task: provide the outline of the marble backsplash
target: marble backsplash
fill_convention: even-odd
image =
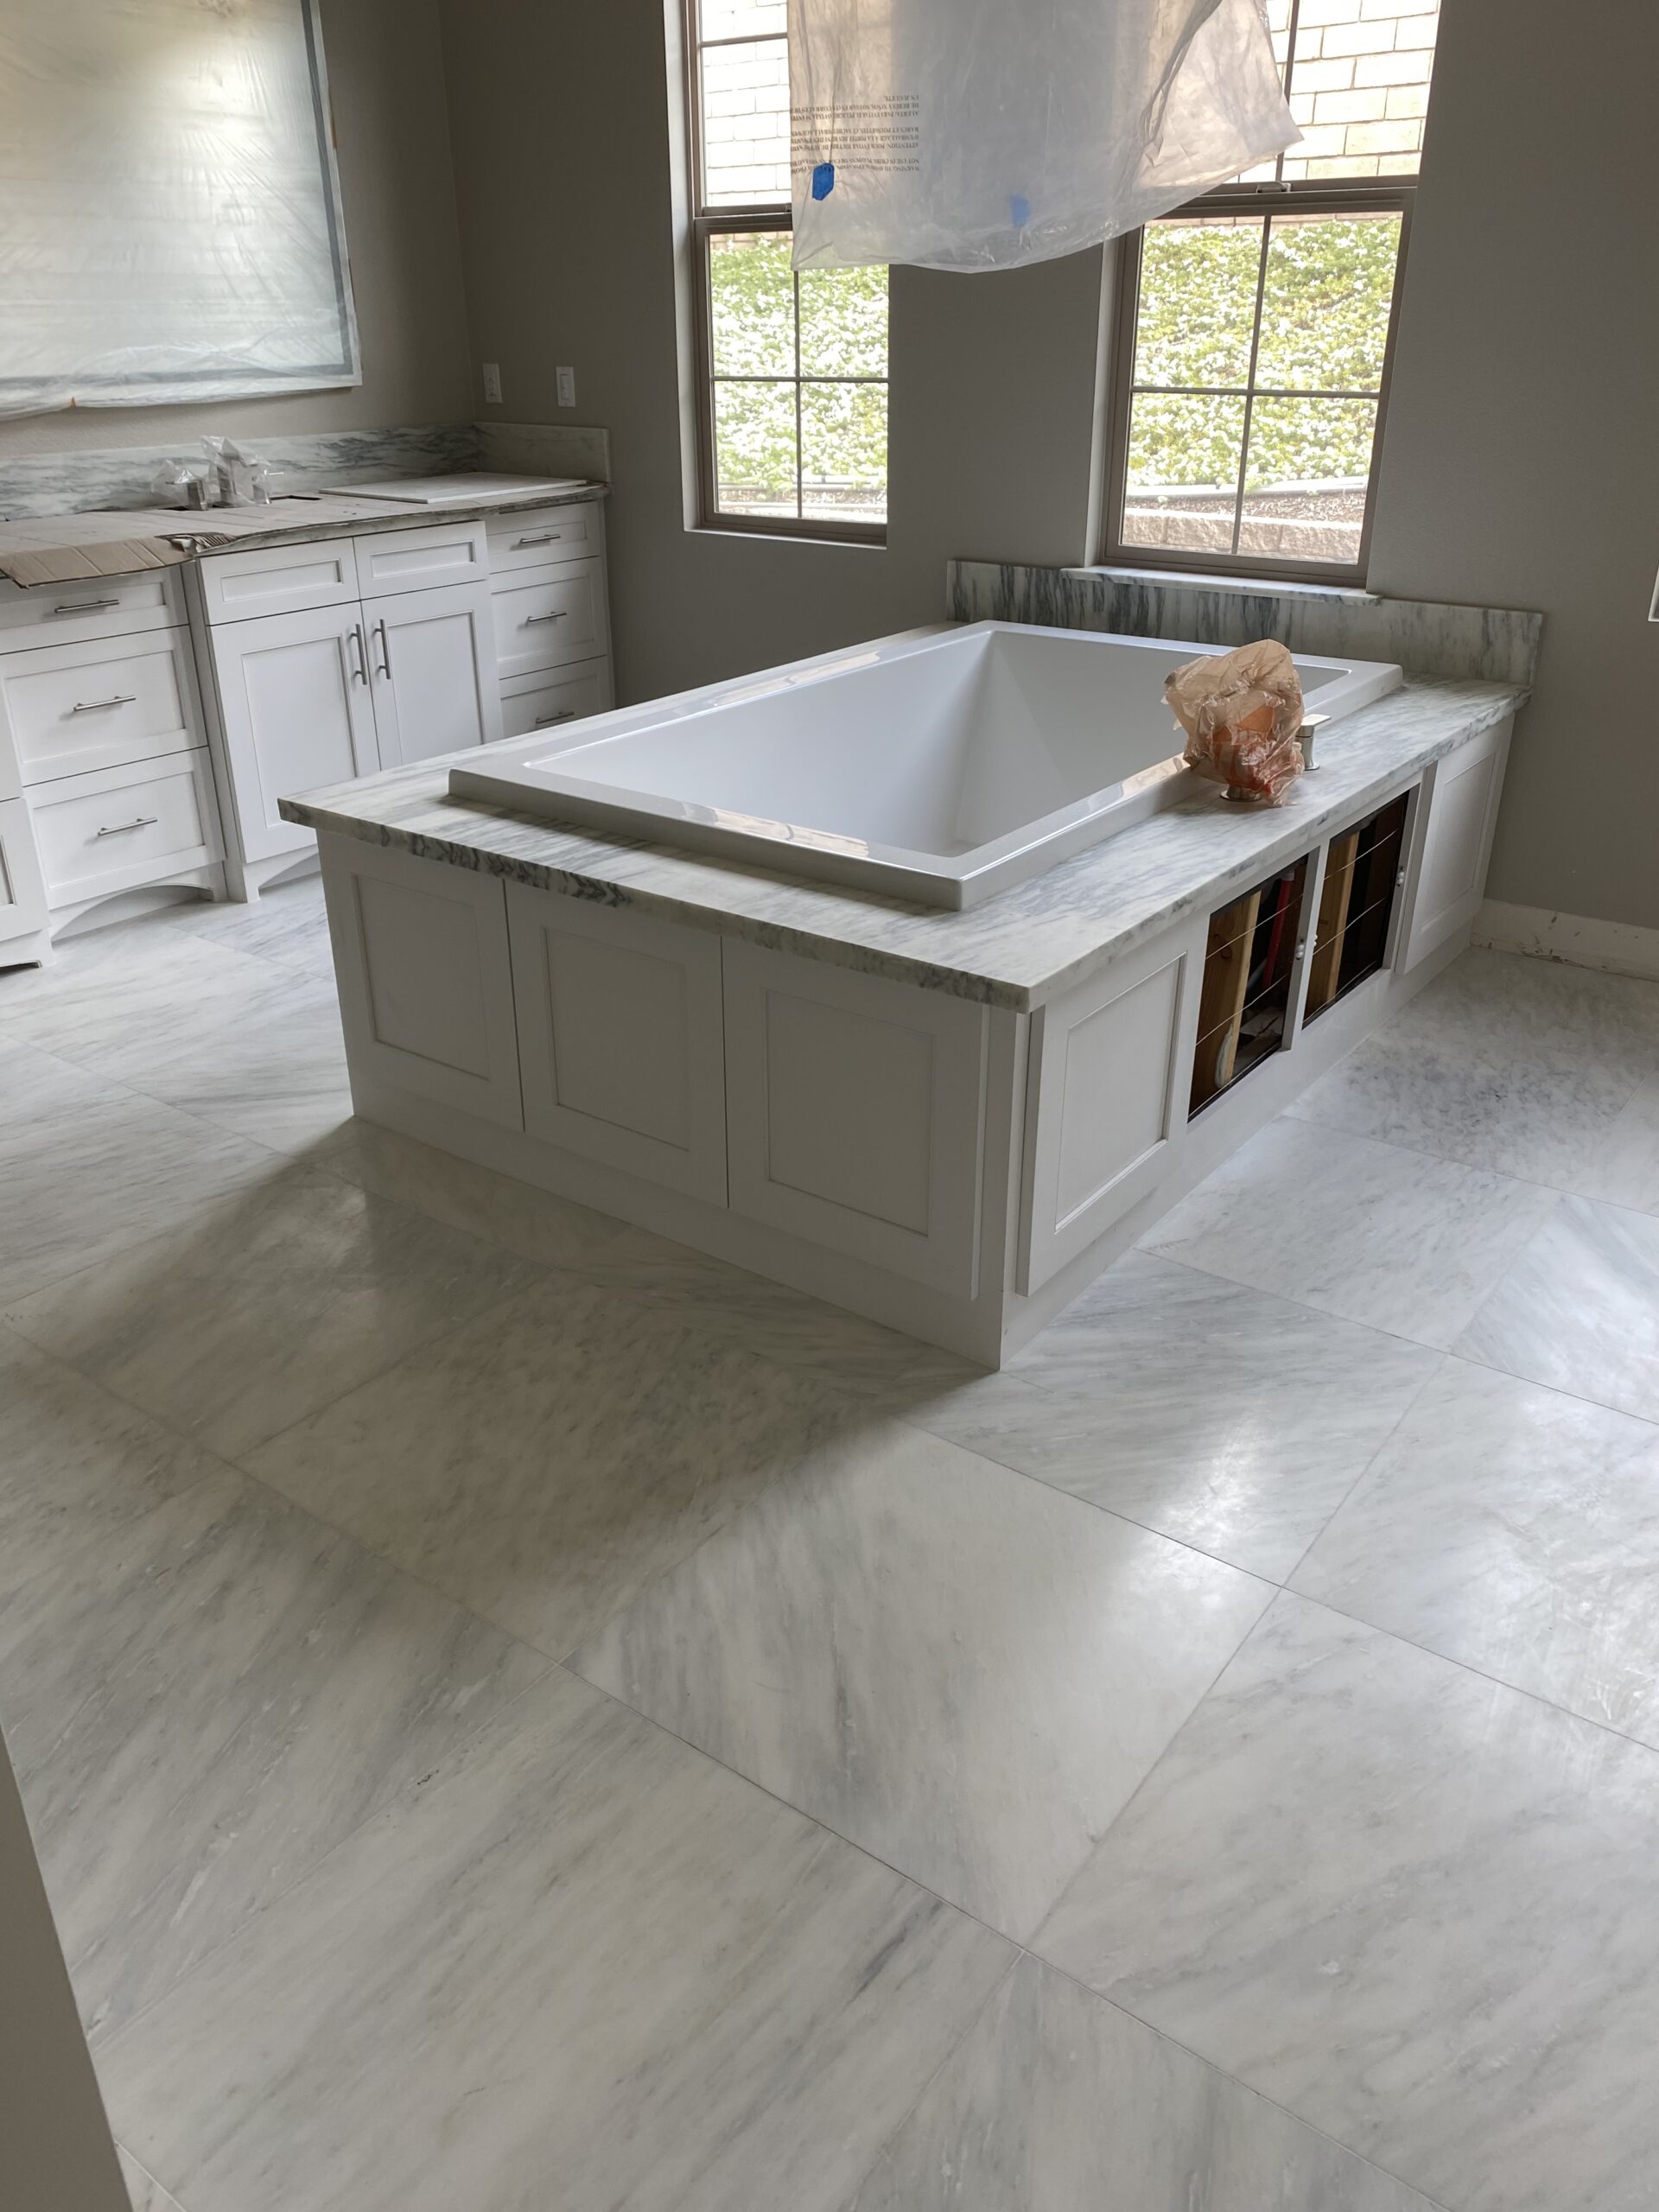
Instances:
[[[605,430],[567,426],[460,423],[308,435],[260,435],[246,442],[271,467],[276,489],[293,491],[404,475],[428,475],[468,469],[516,470],[609,480],[608,435]],[[23,454],[0,460],[0,521],[99,510],[148,508],[156,504],[153,481],[162,470],[203,462],[200,441],[175,447],[116,447]],[[226,433],[235,435],[234,420],[226,416]]]
[[[1413,675],[1531,684],[1544,617],[1536,613],[1378,597],[1360,589],[1299,584],[1267,585],[1160,571],[1048,568],[955,560],[948,564],[947,612],[954,620],[998,620],[1231,646],[1272,636],[1299,652],[1396,662]]]

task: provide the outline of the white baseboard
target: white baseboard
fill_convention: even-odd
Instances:
[[[1477,945],[1535,956],[1592,969],[1659,981],[1659,930],[1488,900],[1483,904],[1472,928],[1471,941]]]

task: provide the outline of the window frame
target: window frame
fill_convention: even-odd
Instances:
[[[719,510],[715,407],[717,382],[750,381],[794,385],[797,425],[797,500],[801,503],[800,394],[808,384],[880,383],[891,397],[891,353],[885,378],[804,377],[800,372],[798,281],[796,277],[796,374],[791,378],[717,378],[715,368],[710,240],[717,236],[773,232],[792,236],[792,206],[776,202],[705,205],[701,64],[704,48],[769,43],[778,34],[701,40],[698,0],[681,0],[681,40],[688,175],[687,223],[692,291],[692,364],[696,383],[697,529],[746,536],[765,536],[881,546],[887,542],[887,523],[836,520],[823,516],[734,515]]]
[[[1255,553],[1206,551],[1137,543],[1124,537],[1135,351],[1139,321],[1144,226],[1118,240],[1102,561],[1107,565],[1205,575],[1246,575],[1279,582],[1363,586],[1368,571],[1382,448],[1384,435],[1417,181],[1413,174],[1372,179],[1318,179],[1236,183],[1218,188],[1170,212],[1161,221],[1217,216],[1331,215],[1399,213],[1401,227],[1368,470],[1359,543],[1353,563],[1295,560]],[[1255,385],[1266,261],[1265,238],[1251,335],[1250,371],[1242,392],[1247,406],[1235,511],[1235,538],[1242,529],[1250,416],[1255,397],[1268,396]],[[1313,390],[1290,396],[1319,397]]]

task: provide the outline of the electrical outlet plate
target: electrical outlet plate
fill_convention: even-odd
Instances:
[[[487,404],[499,404],[503,401],[499,365],[491,362],[481,364],[484,399]]]
[[[559,366],[556,371],[557,404],[563,407],[573,407],[576,404],[575,376],[574,366]]]

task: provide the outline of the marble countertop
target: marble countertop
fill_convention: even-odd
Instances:
[[[925,909],[645,842],[601,837],[448,797],[446,759],[281,801],[284,817],[330,832],[579,897],[645,910],[789,952],[1017,1011],[1027,1011],[1194,910],[1208,910],[1308,849],[1431,762],[1513,712],[1529,696],[1524,685],[1467,679],[1408,679],[1403,689],[1321,733],[1319,763],[1276,809],[1236,806],[1215,791],[1157,816],[979,906],[960,913]]]
[[[15,556],[87,552],[86,575],[121,573],[95,550],[130,541],[195,539],[201,553],[403,528],[474,521],[495,513],[509,513],[601,498],[608,488],[597,482],[555,492],[435,505],[417,502],[363,498],[347,493],[288,494],[264,505],[194,511],[179,508],[114,508],[0,521],[0,563]],[[48,580],[60,583],[76,572],[66,569]],[[150,564],[135,559],[134,569]]]

